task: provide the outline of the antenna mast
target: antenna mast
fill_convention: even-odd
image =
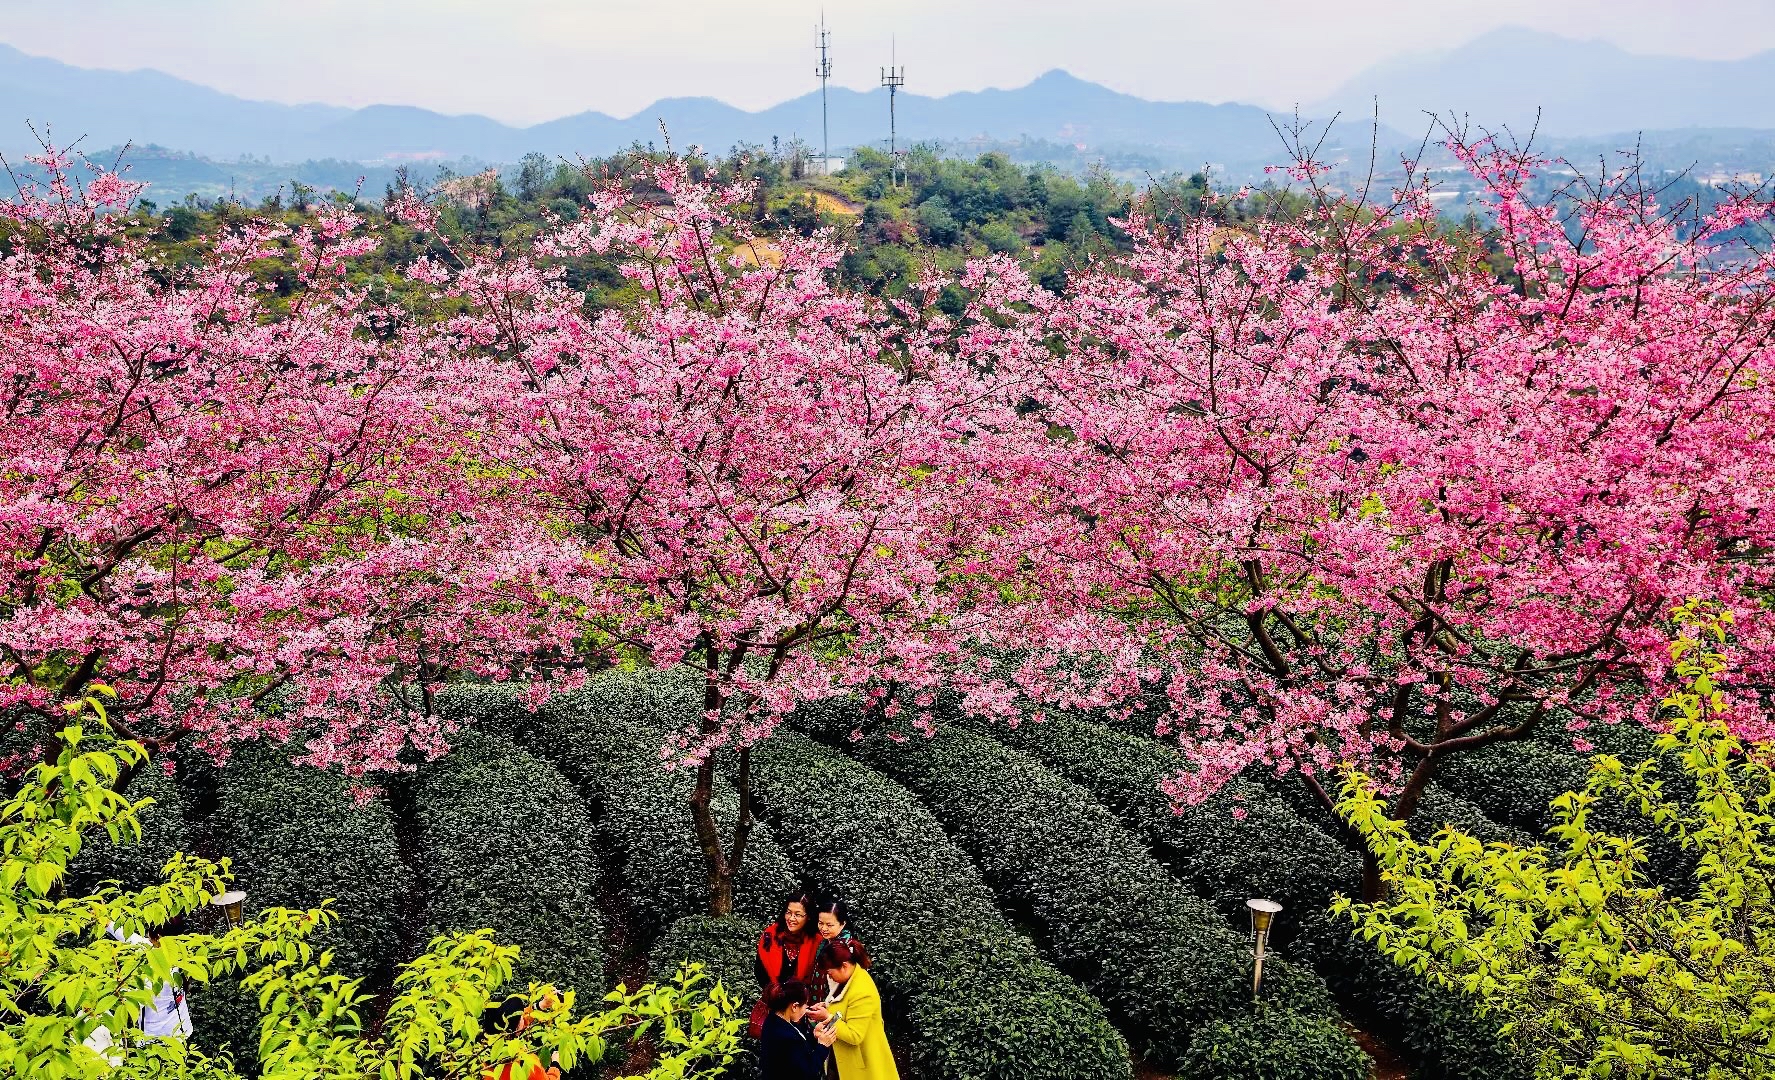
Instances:
[[[897,42],[891,41],[890,66],[881,69],[881,84],[889,89],[890,100],[890,178],[895,187],[899,185],[899,156],[897,148],[896,97],[897,91],[905,82],[903,67],[894,66],[897,59]]]
[[[823,176],[828,173],[830,157],[827,94],[827,88],[832,72],[832,66],[829,57],[829,30],[825,27],[823,9],[817,30],[817,45],[820,57],[815,75],[821,80],[823,157],[821,171]]]

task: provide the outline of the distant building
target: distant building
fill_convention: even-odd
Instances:
[[[831,157],[829,158],[814,158],[811,162],[811,171],[817,174],[832,175],[845,171],[847,159],[842,157]]]
[[[1764,174],[1756,171],[1745,171],[1729,172],[1722,169],[1695,177],[1698,183],[1708,186],[1745,185],[1760,186],[1764,181]]]

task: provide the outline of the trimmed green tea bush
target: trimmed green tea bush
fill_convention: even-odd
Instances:
[[[543,707],[531,732],[530,746],[552,761],[598,803],[598,827],[621,858],[623,890],[637,929],[647,938],[686,915],[708,912],[707,875],[692,826],[688,801],[695,777],[686,770],[668,771],[658,754],[663,738],[647,694],[647,681],[618,676],[597,680],[594,692],[561,696]],[[736,886],[735,910],[762,921],[775,917],[777,905],[800,885],[797,874],[763,822],[758,822],[751,833]],[[719,779],[712,808],[724,834],[738,811],[737,792]],[[637,701],[624,702],[623,683],[635,688]]]
[[[976,868],[953,846],[934,817],[904,788],[795,732],[780,731],[753,749],[753,779],[780,843],[821,888],[838,894],[852,906],[856,929],[877,959],[872,973],[906,998],[907,1047],[914,1070],[930,1080],[1126,1080],[1132,1075],[1126,1044],[1110,1024],[1103,1007],[1036,953],[1032,943],[1008,925]]]
[[[1155,739],[1112,729],[1074,716],[1050,713],[1046,721],[982,728],[1008,744],[1029,753],[1086,790],[1130,828],[1147,838],[1194,891],[1212,897],[1223,914],[1254,894],[1298,901],[1281,916],[1279,939],[1290,944],[1296,959],[1308,960],[1328,982],[1335,997],[1417,1064],[1420,1076],[1459,1080],[1504,1080],[1513,1076],[1514,1057],[1499,1045],[1496,1022],[1475,1015],[1472,1006],[1400,970],[1368,944],[1354,940],[1351,926],[1333,923],[1326,908],[1329,895],[1360,888],[1360,861],[1344,845],[1294,812],[1285,800],[1262,785],[1234,786],[1219,806],[1213,799],[1199,811],[1176,814],[1156,780],[1182,767],[1181,753]],[[1188,1059],[1182,1068],[1208,1068],[1203,1056]],[[1243,822],[1231,817],[1235,807],[1248,811]]]
[[[597,865],[590,843],[592,824],[583,797],[558,770],[506,740],[488,733],[464,733],[455,750],[421,770],[413,795],[422,865],[427,878],[427,935],[492,927],[500,940],[522,948],[515,982],[548,981],[595,997],[604,990],[604,928],[596,902]]]
[[[1425,841],[1445,827],[1452,826],[1488,843],[1505,843],[1520,847],[1532,846],[1535,841],[1528,833],[1488,814],[1483,807],[1472,802],[1438,782],[1432,782],[1426,789],[1408,826],[1413,836]]]
[[[1027,913],[1051,957],[1103,1001],[1138,1051],[1156,1066],[1170,1068],[1190,1059],[1215,1062],[1216,1077],[1258,1080],[1363,1080],[1369,1071],[1366,1055],[1335,1026],[1336,1010],[1320,978],[1278,958],[1266,972],[1273,1021],[1265,1037],[1276,1049],[1245,1071],[1228,1071],[1234,1052],[1194,1046],[1202,1038],[1250,1036],[1244,1021],[1251,1012],[1248,945],[1206,901],[1188,891],[1081,788],[981,734],[950,728],[929,741],[914,739],[898,745],[880,737],[856,746],[856,755],[907,785],[935,814],[962,848],[972,855],[1007,907]],[[1304,1046],[1293,1046],[1297,1031],[1309,1035]],[[1301,1068],[1275,1071],[1290,1060]]]
[[[246,890],[251,910],[275,906],[306,909],[331,899],[339,917],[334,929],[314,939],[317,946],[334,950],[333,970],[350,977],[366,977],[374,985],[389,976],[402,948],[400,914],[414,887],[414,876],[399,856],[392,813],[381,798],[359,806],[342,775],[290,763],[290,748],[260,744],[237,748],[226,766],[216,769],[218,804],[208,824],[216,849],[232,857],[239,887]]]
[[[402,950],[401,914],[415,887],[413,875],[399,855],[392,812],[381,798],[359,806],[341,775],[291,763],[289,746],[251,744],[236,747],[228,763],[217,769],[195,752],[181,767],[214,786],[217,804],[206,825],[215,852],[230,857],[250,911],[276,906],[307,909],[331,898],[339,919],[332,929],[313,938],[316,947],[334,950],[332,970],[377,988],[388,983]],[[252,998],[232,978],[189,989],[195,1042],[211,1051],[229,1045],[238,1065],[250,1072],[256,1070],[258,1012]]]
[[[1477,1014],[1474,999],[1433,985],[1391,962],[1372,945],[1356,937],[1351,925],[1321,915],[1303,934],[1295,951],[1310,958],[1329,984],[1335,997],[1414,1066],[1413,1077],[1441,1080],[1530,1080],[1534,1072],[1527,1057],[1509,1045],[1499,1031],[1502,1018]]]
[[[1223,917],[1237,924],[1246,920],[1245,900],[1256,895],[1275,899],[1288,909],[1274,941],[1285,947],[1299,927],[1299,913],[1327,908],[1332,895],[1360,887],[1360,859],[1302,820],[1285,803],[1257,784],[1237,780],[1205,804],[1177,812],[1158,782],[1184,768],[1183,755],[1173,747],[1065,715],[1050,715],[1045,721],[984,729],[1002,742],[1028,754],[1088,792],[1149,841],[1193,892],[1208,899]]]
[[[1587,762],[1571,753],[1559,754],[1533,742],[1498,743],[1449,758],[1438,772],[1438,783],[1474,804],[1489,817],[1538,838],[1552,821],[1548,804],[1562,793],[1583,790],[1588,773]]]
[[[1344,1076],[1368,1077],[1371,1064],[1332,1012],[1311,1016],[1267,1004],[1239,1015],[1214,1019],[1204,1024],[1196,1033],[1175,1071],[1180,1080],[1224,1080],[1235,1077],[1285,1078],[1290,1077],[1312,1078]],[[1358,1057],[1351,1073],[1348,1054],[1354,1049]]]
[[[435,694],[435,705],[438,715],[463,729],[479,731],[497,735],[522,743],[526,729],[534,722],[534,714],[527,706],[520,688],[508,683],[485,684],[473,683],[458,683],[445,686]]]
[[[761,993],[754,974],[755,948],[758,930],[751,920],[733,916],[691,915],[677,920],[660,936],[648,953],[648,979],[657,982],[668,982],[684,962],[700,962],[712,980],[718,981],[741,1000],[741,1010],[749,1010]]]
[[[1584,790],[1589,773],[1589,760],[1569,749],[1569,735],[1564,749],[1534,740],[1493,744],[1452,758],[1440,770],[1437,782],[1474,803],[1491,819],[1510,825],[1536,843],[1557,822],[1550,804],[1565,793]],[[1646,871],[1654,882],[1674,887],[1686,893],[1693,885],[1694,860],[1651,822],[1617,802],[1604,801],[1592,808],[1592,819],[1607,832],[1644,839],[1648,858]],[[1605,735],[1614,753],[1630,766],[1652,757],[1652,734],[1641,726],[1624,724],[1608,728]],[[1669,782],[1684,784],[1686,777],[1671,776]]]
[[[645,668],[627,671],[610,671],[590,680],[582,690],[555,698],[557,702],[570,700],[593,715],[616,716],[658,731],[696,723],[703,710],[703,683],[700,675],[683,667],[664,670]]]

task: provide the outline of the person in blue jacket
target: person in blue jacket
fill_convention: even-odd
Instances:
[[[769,1010],[759,1042],[758,1057],[762,1080],[823,1080],[830,1047],[838,1036],[833,1024],[815,1028],[803,1020],[810,991],[808,985],[797,980],[789,980],[771,987],[766,991],[765,1000]]]

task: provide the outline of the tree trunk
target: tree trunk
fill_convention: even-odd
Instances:
[[[1362,876],[1361,899],[1364,903],[1375,903],[1388,899],[1388,891],[1381,875],[1381,869],[1376,855],[1364,845],[1362,852]]]
[[[738,811],[729,843],[724,847],[721,831],[712,809],[713,788],[716,771],[715,753],[711,751],[700,761],[690,802],[692,822],[706,870],[710,914],[718,917],[733,914],[736,877],[745,853],[752,823],[749,748],[740,748],[738,756]],[[705,720],[701,726],[704,735],[713,735],[718,727],[708,716],[718,716],[726,703],[717,683],[711,678],[705,688]]]
[[[734,876],[730,873],[722,873],[710,885],[710,914],[717,917],[724,917],[732,914],[734,907]]]
[[[1360,851],[1362,858],[1362,870],[1360,898],[1365,904],[1387,900],[1389,894],[1382,877],[1379,860],[1360,835],[1346,823],[1336,811],[1336,802],[1323,785],[1310,775],[1302,774],[1303,781],[1327,809],[1346,841]],[[1424,771],[1422,762],[1408,785],[1400,802],[1395,805],[1393,816],[1396,820],[1407,821],[1416,812],[1420,797],[1434,767]]]
[[[723,850],[718,825],[712,810],[712,800],[715,765],[712,752],[699,766],[690,804],[693,826],[704,861],[707,877],[710,914],[717,916],[731,915],[733,903],[733,875]]]

